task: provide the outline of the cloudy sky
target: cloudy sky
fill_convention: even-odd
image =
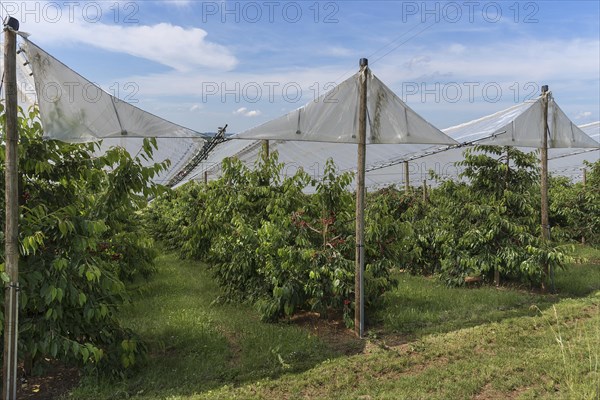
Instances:
[[[443,128],[495,112],[538,95],[542,84],[548,84],[561,108],[578,124],[600,120],[600,7],[598,1],[464,1],[450,2],[394,1],[114,1],[66,1],[3,1],[2,17],[9,13],[21,21],[21,30],[31,34],[30,39],[73,69],[112,93],[160,116],[202,132],[212,132],[227,122],[230,132],[240,132],[292,110],[322,94],[357,71],[359,58],[366,57],[373,72],[414,109],[436,126]]]

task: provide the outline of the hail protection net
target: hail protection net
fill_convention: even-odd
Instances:
[[[435,185],[441,179],[456,179],[462,170],[454,164],[463,159],[463,153],[469,144],[505,145],[518,147],[527,152],[541,146],[543,128],[541,99],[526,102],[478,119],[442,130],[461,145],[400,144],[370,145],[367,150],[366,185],[372,188],[404,183],[407,167],[410,185],[420,185],[424,182]],[[578,179],[585,161],[593,162],[599,159],[600,149],[598,144],[600,123],[577,126],[570,121],[553,99],[549,104],[549,170],[553,173]],[[356,144],[313,142],[290,140],[270,140],[270,150],[278,152],[280,161],[285,162],[284,175],[291,175],[300,168],[317,178],[321,176],[327,159],[332,158],[341,171],[353,171],[356,167]],[[250,166],[257,160],[261,142],[257,140],[250,142],[234,140],[221,144],[214,153],[192,176],[201,177],[205,171],[210,179],[220,175],[219,160],[225,156],[235,156]],[[261,132],[258,127],[246,132]],[[270,123],[262,125],[269,127]]]
[[[44,130],[44,138],[71,142],[81,142],[100,141],[99,148],[96,152],[102,154],[112,147],[118,146],[124,148],[134,157],[142,152],[144,138],[155,137],[158,149],[154,151],[152,159],[140,159],[144,166],[169,160],[170,166],[153,178],[153,182],[167,184],[187,165],[206,143],[207,138],[203,135],[139,109],[107,93],[90,81],[82,77],[24,37],[23,49],[17,55],[18,102],[24,110],[37,104],[40,109],[40,117]]]
[[[535,100],[522,103],[490,115],[472,121],[448,128],[442,131],[462,143],[476,142],[480,144],[538,148],[542,147],[544,125],[543,120],[543,103],[541,97]],[[548,116],[549,133],[548,148],[594,148],[599,144],[588,136],[567,117],[554,100],[550,98]]]
[[[171,166],[154,180],[161,183],[179,185],[191,180],[213,179],[219,176],[221,163],[225,157],[236,157],[250,166],[257,161],[263,139],[269,139],[271,151],[279,152],[279,160],[287,165],[282,174],[291,175],[301,168],[316,178],[321,177],[327,159],[332,158],[340,171],[354,171],[356,167],[356,151],[358,119],[359,87],[362,79],[367,79],[367,166],[366,185],[373,188],[403,183],[407,166],[411,185],[418,185],[425,181],[435,184],[430,178],[430,171],[443,178],[456,178],[460,172],[454,164],[462,159],[465,145],[482,144],[515,146],[530,151],[541,146],[543,130],[543,106],[541,98],[523,103],[484,117],[440,131],[421,117],[403,102],[382,82],[368,70],[354,75],[321,97],[290,113],[234,136],[237,140],[209,143],[207,137],[142,110],[112,96],[76,73],[25,38],[25,53],[18,54],[19,103],[25,107],[38,103],[46,137],[71,142],[102,141],[99,153],[113,146],[123,147],[135,157],[142,147],[144,137],[156,137],[158,147],[153,160],[144,160],[146,164],[170,160]],[[585,161],[596,162],[600,155],[599,141],[600,122],[576,127],[550,96],[549,109],[549,166],[551,172],[578,178]]]
[[[509,146],[519,147],[522,151],[529,152],[542,146],[543,130],[543,112],[541,99],[532,100],[478,119],[441,130],[461,143]],[[549,153],[549,171],[554,174],[567,176],[576,179],[581,175],[581,170],[586,161],[597,162],[600,152],[598,132],[600,123],[589,124],[578,127],[566,116],[552,98],[549,105],[548,121],[549,125],[548,139]],[[427,181],[434,184],[437,179],[456,179],[462,171],[455,163],[461,161],[466,145],[451,147],[438,151],[430,149],[422,153],[416,153],[367,166],[367,179],[371,181],[372,186],[385,186],[400,181],[404,183],[405,170],[407,166],[403,161],[408,161],[408,167],[410,183],[417,184]],[[435,175],[436,179],[431,179],[431,172]]]
[[[361,79],[367,79],[367,144],[392,144],[396,143],[417,144],[457,144],[454,140],[445,135],[411,109],[374,75],[368,70],[364,73],[358,73],[344,81],[325,94],[290,113],[234,136],[234,139],[258,139],[342,143],[358,143],[357,133],[358,123],[359,88]]]
[[[27,63],[27,62],[22,53],[18,53],[16,57],[17,69],[17,101],[19,106],[26,110],[36,103],[36,95],[33,77],[30,70],[23,68]],[[4,93],[4,57],[0,57],[0,76],[2,76],[2,96]],[[0,46],[3,47],[4,43],[0,41]]]
[[[565,148],[549,150],[549,168],[550,172],[556,175],[565,176],[575,180],[581,179],[583,174],[583,168],[586,168],[586,163],[593,163],[600,160],[600,145],[595,148],[577,149],[569,149]],[[595,122],[578,126],[581,130],[597,142],[600,143],[600,122]]]
[[[106,138],[137,137],[192,138],[200,140],[204,139],[202,134],[168,121],[138,108],[111,95],[72,70],[25,38],[23,46],[33,73],[38,103],[45,134],[47,138],[76,143],[97,141]]]

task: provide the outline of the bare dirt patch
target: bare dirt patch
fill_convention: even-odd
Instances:
[[[493,388],[489,382],[482,389],[479,393],[472,398],[472,400],[506,400],[515,399],[519,397],[523,393],[530,388],[524,387],[518,388],[509,392],[505,392],[499,391]]]
[[[42,376],[36,376],[24,377],[20,379],[19,386],[17,393],[17,399],[51,400],[59,398],[62,395],[67,393],[79,383],[81,376],[77,368],[65,366],[55,362],[49,362],[47,372]]]
[[[229,348],[231,352],[231,356],[229,362],[230,366],[235,366],[240,363],[242,350],[240,343],[239,345],[239,340],[235,334],[227,330],[221,329],[220,331],[227,341]]]
[[[353,331],[345,327],[342,320],[329,317],[323,317],[320,313],[304,311],[296,314],[289,319],[291,323],[303,328],[321,339],[334,350],[345,355],[353,355],[363,352],[365,345],[364,341],[356,337]]]

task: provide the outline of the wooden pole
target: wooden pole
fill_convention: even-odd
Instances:
[[[367,114],[367,83],[368,61],[366,58],[362,58],[359,63],[360,67],[359,78],[360,82],[359,103],[358,147],[358,161],[357,176],[356,199],[356,243],[355,266],[355,332],[361,339],[364,334],[364,273],[365,263],[364,256],[365,252],[364,245],[364,213],[365,191],[366,128]]]
[[[263,157],[264,161],[267,161],[269,158],[269,150],[270,152],[269,145],[269,140],[263,140],[262,145],[263,153]]]
[[[403,163],[404,167],[404,171],[405,175],[404,180],[404,188],[407,195],[410,189],[410,185],[409,168],[409,163],[408,161],[404,161]]]
[[[204,171],[204,184],[207,184],[208,182],[208,171]]]
[[[269,160],[269,140],[263,140],[262,143],[262,150],[261,152],[263,164],[265,169],[267,165]],[[269,186],[270,184],[270,179],[268,176],[263,179],[261,179],[261,185],[264,186]]]
[[[505,175],[504,190],[508,190],[509,181],[510,175],[509,177],[510,167],[510,158],[509,147],[507,146],[505,147],[506,153],[506,157],[505,164],[506,168]],[[497,265],[494,268],[494,285],[497,287],[501,286],[500,285],[500,272]]]
[[[587,184],[587,169],[585,168],[583,168],[583,178],[582,182],[583,186],[583,190],[585,191]],[[581,244],[585,245],[586,242],[585,235],[582,235],[581,240]]]
[[[427,202],[427,181],[425,180],[423,180],[423,201],[424,203]]]
[[[4,28],[5,44],[4,48],[5,119],[5,192],[6,219],[5,226],[5,271],[10,279],[5,285],[5,289],[3,369],[3,385],[2,395],[4,400],[11,400],[16,399],[17,379],[18,309],[18,296],[19,292],[18,269],[19,256],[18,243],[18,217],[19,213],[18,194],[18,138],[16,56],[16,33],[19,28],[19,22],[10,16],[6,21]]]
[[[542,238],[544,242],[547,242],[550,238],[549,216],[548,211],[549,206],[548,195],[548,120],[549,96],[548,86],[544,85],[542,89],[543,115],[543,130],[541,154],[541,224]],[[544,261],[542,265],[543,276],[542,283],[542,290],[547,290],[547,287],[549,275],[549,266],[547,261]]]

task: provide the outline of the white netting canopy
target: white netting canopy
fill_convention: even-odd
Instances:
[[[600,147],[598,145],[596,148],[578,149],[549,149],[549,168],[551,172],[557,175],[569,177],[573,180],[579,180],[582,176],[582,170],[585,166],[585,162],[593,163],[600,160]],[[600,143],[600,121],[578,126],[580,129],[597,142]]]
[[[78,74],[25,38],[23,47],[33,72],[40,114],[46,138],[70,142],[91,142],[106,138],[123,137],[157,137],[176,138],[185,137],[203,139],[204,135],[151,114],[113,96]]]
[[[367,165],[366,186],[379,187],[404,183],[407,160],[410,183],[418,185],[425,180],[435,184],[430,178],[430,171],[442,178],[456,178],[461,171],[454,164],[463,159],[463,152],[467,144],[507,145],[521,147],[525,152],[541,146],[543,131],[543,118],[542,99],[538,98],[472,121],[441,130],[461,144],[459,145],[401,144],[373,144],[367,147]],[[294,137],[290,130],[295,128],[289,123],[291,115],[308,115],[308,111],[300,112],[296,111],[233,137],[254,137],[262,139],[269,138],[271,151],[278,151],[279,160],[287,164],[283,174],[291,175],[300,167],[316,178],[320,177],[327,158],[332,158],[341,171],[352,171],[356,169],[356,145],[344,143],[326,143],[276,139],[278,134],[285,138]],[[551,97],[549,103],[549,169],[552,173],[565,175],[576,178],[580,175],[584,160],[592,162],[597,161],[600,153],[598,138],[599,122],[579,127],[572,123]],[[232,140],[218,146],[216,152],[212,154],[189,175],[189,179],[202,179],[205,172],[210,179],[220,175],[220,161],[224,156],[235,157],[250,165],[257,159],[262,143],[258,140],[250,143]],[[328,120],[324,120],[322,132],[331,132]],[[314,109],[320,101],[315,101],[300,109],[309,108]],[[321,113],[331,112],[331,106]],[[311,131],[317,131],[318,125],[314,125]],[[346,85],[356,76],[341,84]],[[350,135],[350,142],[356,140]]]
[[[412,110],[373,74],[368,69],[364,72],[358,73],[344,81],[325,94],[288,114],[236,135],[235,139],[266,139],[277,140],[345,143],[358,143],[357,133],[358,125],[359,92],[360,80],[367,79],[367,144],[392,144],[396,143],[415,144],[457,144],[454,140],[444,134]]]
[[[416,149],[412,155],[404,153],[408,149],[402,149],[403,145],[367,146],[367,162],[366,185],[373,188],[404,184],[404,160],[408,161],[410,184],[419,186],[425,179],[429,185],[436,185],[435,180],[430,179],[430,170],[442,178],[456,178],[461,171],[454,163],[462,160],[466,146],[449,149],[440,146]],[[286,163],[282,174],[289,176],[301,168],[315,178],[322,177],[326,160],[331,157],[341,171],[356,171],[357,146],[351,144],[269,141],[270,151],[278,153],[280,162]],[[208,180],[217,178],[221,172],[221,161],[226,157],[236,157],[249,166],[255,165],[261,151],[262,141],[229,140],[217,146],[207,159],[198,165],[181,184],[191,180],[203,180],[206,172]],[[594,162],[600,159],[600,149],[549,149],[549,171],[554,174],[566,176],[577,179],[581,176],[585,161]],[[600,123],[588,124],[595,126],[598,132]],[[582,130],[588,132],[589,128],[582,126]],[[532,148],[522,148],[526,151],[532,151]]]
[[[36,103],[36,94],[34,81],[31,70],[27,66],[28,62],[20,51],[16,56],[17,70],[17,97],[18,105],[25,109],[25,110]],[[0,76],[2,76],[2,91],[4,91],[4,57],[0,57]],[[1,46],[5,43],[0,42]]]
[[[472,121],[441,130],[463,144],[473,143],[485,145],[506,145],[520,147],[524,152],[541,147],[543,131],[543,114],[541,97]],[[551,97],[549,104],[548,118],[549,126],[549,171],[555,174],[566,175],[576,179],[580,174],[585,161],[593,162],[597,160],[600,153],[598,130],[598,122],[577,127],[564,113]],[[404,181],[404,161],[409,161],[409,178],[411,183],[418,184],[430,179],[430,170],[442,178],[456,178],[461,171],[454,165],[463,158],[464,145],[459,147],[450,147],[441,151],[432,150],[394,158],[367,166],[368,176],[374,186],[383,186]]]
[[[161,184],[168,185],[171,181],[190,161],[202,148],[205,141],[192,138],[181,138],[173,139],[160,137],[156,139],[157,143],[157,150],[154,151],[153,160],[149,160],[141,159],[142,165],[147,166],[157,162],[170,161],[170,166],[153,178],[153,182]],[[144,138],[138,138],[129,137],[125,138],[108,138],[102,140],[98,154],[103,154],[110,148],[115,146],[122,147],[128,151],[131,156],[135,157],[142,150]]]
[[[476,142],[479,144],[541,148],[543,137],[543,106],[542,97],[535,100],[522,103],[490,115],[462,124],[444,129],[445,133],[462,143]],[[549,100],[548,120],[549,129],[548,148],[594,148],[599,144],[587,135],[568,118],[552,98]]]
[[[154,160],[141,160],[144,165],[170,160],[170,167],[153,178],[156,183],[167,184],[199,153],[209,138],[193,130],[181,126],[142,110],[111,95],[75,72],[24,37],[22,49],[17,55],[18,102],[22,108],[27,109],[35,104],[39,106],[45,138],[73,142],[100,141],[98,153],[101,154],[114,145],[125,148],[132,156],[136,156],[142,150],[144,137],[156,137],[158,149],[154,153]]]
[[[154,179],[159,183],[179,185],[190,180],[213,179],[219,175],[221,162],[226,157],[236,157],[251,166],[257,159],[263,140],[269,140],[271,152],[277,151],[281,162],[287,164],[283,174],[291,175],[300,167],[316,178],[321,177],[326,160],[332,158],[341,171],[356,170],[359,79],[367,79],[367,187],[377,187],[403,183],[407,160],[410,183],[419,184],[428,179],[430,170],[442,177],[455,177],[460,173],[453,163],[461,160],[465,144],[514,145],[528,151],[541,146],[543,126],[543,106],[541,98],[519,104],[490,115],[440,131],[421,117],[403,102],[370,71],[355,74],[321,97],[290,113],[236,135],[230,140],[218,144],[202,134],[165,120],[111,96],[26,39],[25,52],[18,55],[19,102],[24,107],[38,103],[46,137],[72,142],[101,141],[100,153],[113,146],[125,147],[134,156],[140,151],[144,137],[156,137],[159,148],[153,161],[171,160],[171,167]],[[585,161],[595,162],[600,158],[600,122],[576,127],[550,96],[549,109],[549,167],[551,172],[577,178]]]

